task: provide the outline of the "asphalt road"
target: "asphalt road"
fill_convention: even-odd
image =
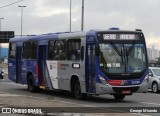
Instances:
[[[48,99],[52,99],[60,101],[63,101],[68,103],[72,103],[86,107],[110,107],[108,108],[118,107],[119,109],[117,110],[121,110],[119,107],[136,108],[140,110],[144,107],[148,107],[150,108],[154,107],[154,109],[160,110],[160,93],[155,94],[155,93],[150,92],[146,93],[136,93],[131,96],[127,96],[123,101],[118,101],[114,100],[113,96],[109,95],[91,96],[90,96],[85,100],[76,100],[71,94],[66,92],[48,91],[43,91],[39,93],[31,93],[27,91],[27,86],[25,85],[17,84],[10,81],[5,77],[5,79],[1,80],[0,81],[0,92],[3,92],[13,94],[30,96],[39,98]],[[160,115],[160,113],[141,113],[133,112],[131,113],[135,113],[135,115],[147,115],[153,116],[151,115],[158,116]]]

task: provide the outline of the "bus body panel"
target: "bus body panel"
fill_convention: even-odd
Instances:
[[[100,43],[106,42],[104,43],[106,44],[113,40],[100,40],[96,34],[102,31],[92,31],[84,32],[64,33],[60,33],[37,36],[21,38],[14,38],[10,39],[10,43],[16,43],[20,45],[18,54],[22,52],[23,55],[23,43],[33,41],[37,42],[37,59],[24,59],[20,56],[15,60],[11,59],[8,60],[9,72],[9,79],[13,81],[18,83],[27,84],[27,78],[29,74],[33,74],[34,86],[45,86],[45,88],[50,90],[54,89],[65,90],[71,91],[71,79],[75,78],[75,76],[79,80],[82,93],[95,94],[131,94],[135,92],[147,92],[147,84],[145,79],[148,75],[147,60],[145,61],[146,67],[141,75],[137,78],[129,79],[129,75],[126,80],[122,78],[116,79],[112,79],[109,73],[105,73],[101,68],[100,60],[99,55]],[[49,59],[48,57],[50,53],[48,52],[49,48],[49,42],[54,40],[54,46],[56,41],[62,40],[66,40],[66,44],[71,39],[80,39],[81,43],[81,47],[84,46],[84,59],[76,61],[72,60],[59,60]],[[121,33],[134,33],[139,34],[143,32],[127,31],[104,31],[102,32]],[[125,44],[126,40],[120,40],[114,41],[115,42],[120,42],[117,44]],[[111,44],[116,52],[118,54],[120,50],[115,46]],[[147,54],[146,49],[145,40],[143,41],[144,47],[144,51],[145,55]],[[131,40],[127,40],[128,44],[132,44]],[[17,74],[19,80],[16,82]],[[118,84],[120,85],[111,85],[114,83]],[[116,78],[123,75],[119,74]],[[109,35],[103,35],[105,38]],[[18,63],[18,70],[16,66]],[[21,44],[17,43],[21,41]],[[16,60],[18,61],[16,64]],[[130,91],[130,93],[126,92]],[[124,45],[123,48],[124,50]]]
[[[11,81],[16,82],[16,60],[14,59],[10,59],[8,62],[8,77]]]
[[[36,68],[37,60],[22,60],[22,74],[21,72],[22,78],[22,84],[27,84],[27,77],[30,75],[34,76],[33,77],[34,82],[35,86],[38,86],[38,78],[36,74]]]
[[[84,64],[85,60],[82,61],[80,60],[76,61],[57,60],[59,61],[51,60],[46,60],[47,69],[47,73],[46,75],[50,78],[47,80],[51,80],[53,89],[55,89],[66,90],[71,91],[71,78],[76,76],[77,77],[78,77],[81,87],[81,91],[84,93],[86,93],[86,89],[85,84],[86,86],[85,79],[85,66]],[[81,39],[81,46],[85,46],[84,47],[85,50],[86,39],[85,34],[86,36],[85,31],[84,33],[80,33],[71,35],[71,36],[67,33],[59,37],[57,40],[63,40],[67,38],[72,39]],[[57,67],[56,69],[53,69],[53,67]],[[75,67],[78,65],[80,67]],[[52,84],[56,83],[55,84],[55,85]],[[85,55],[84,58],[85,59]],[[53,65],[54,63],[54,66]],[[53,73],[54,72],[56,73]]]
[[[96,93],[97,92],[96,94],[107,94],[105,93],[112,94],[123,94],[122,92],[124,91],[122,90],[126,91],[130,91],[132,93],[144,93],[148,91],[148,83],[144,83],[144,79],[147,75],[148,77],[148,70],[146,70],[143,76],[139,79],[122,80],[118,80],[121,81],[121,82],[119,86],[112,86],[108,84],[104,85],[103,85],[100,81],[96,83],[96,91],[97,89]],[[107,77],[101,72],[99,72],[97,76],[102,75],[105,77]]]
[[[70,92],[71,88],[70,81],[72,76],[77,76],[79,79],[80,83],[84,86],[85,81],[84,77],[85,77],[82,72],[84,72],[84,66],[80,64],[82,63],[77,62],[73,62],[57,61],[48,61],[47,59],[46,64],[47,62],[47,67],[49,75],[48,75],[52,83],[53,90],[54,89],[69,90]],[[82,87],[82,91],[85,92],[85,88],[83,89]],[[81,67],[76,67],[77,65]]]

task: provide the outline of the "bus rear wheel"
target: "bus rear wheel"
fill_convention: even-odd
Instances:
[[[79,99],[84,99],[88,96],[86,94],[81,92],[81,88],[80,85],[79,80],[76,80],[74,84],[74,94],[75,98],[81,100]]]
[[[125,97],[125,95],[119,94],[121,95],[117,94],[116,94],[114,95],[113,95],[116,100],[123,100]]]
[[[29,75],[28,80],[28,84],[27,82],[28,88],[28,90],[31,92],[36,92],[38,89],[38,87],[34,86],[33,77],[32,75]]]

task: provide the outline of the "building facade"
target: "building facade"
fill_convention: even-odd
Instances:
[[[156,49],[153,47],[151,48],[147,48],[148,58],[149,61],[157,61],[160,56],[160,51]]]

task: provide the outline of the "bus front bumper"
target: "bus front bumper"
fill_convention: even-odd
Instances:
[[[96,86],[96,94],[124,94],[128,95],[126,94],[131,95],[133,93],[146,93],[148,90],[148,83],[144,83],[139,85],[125,86],[118,86],[104,85],[100,83],[97,83]]]

